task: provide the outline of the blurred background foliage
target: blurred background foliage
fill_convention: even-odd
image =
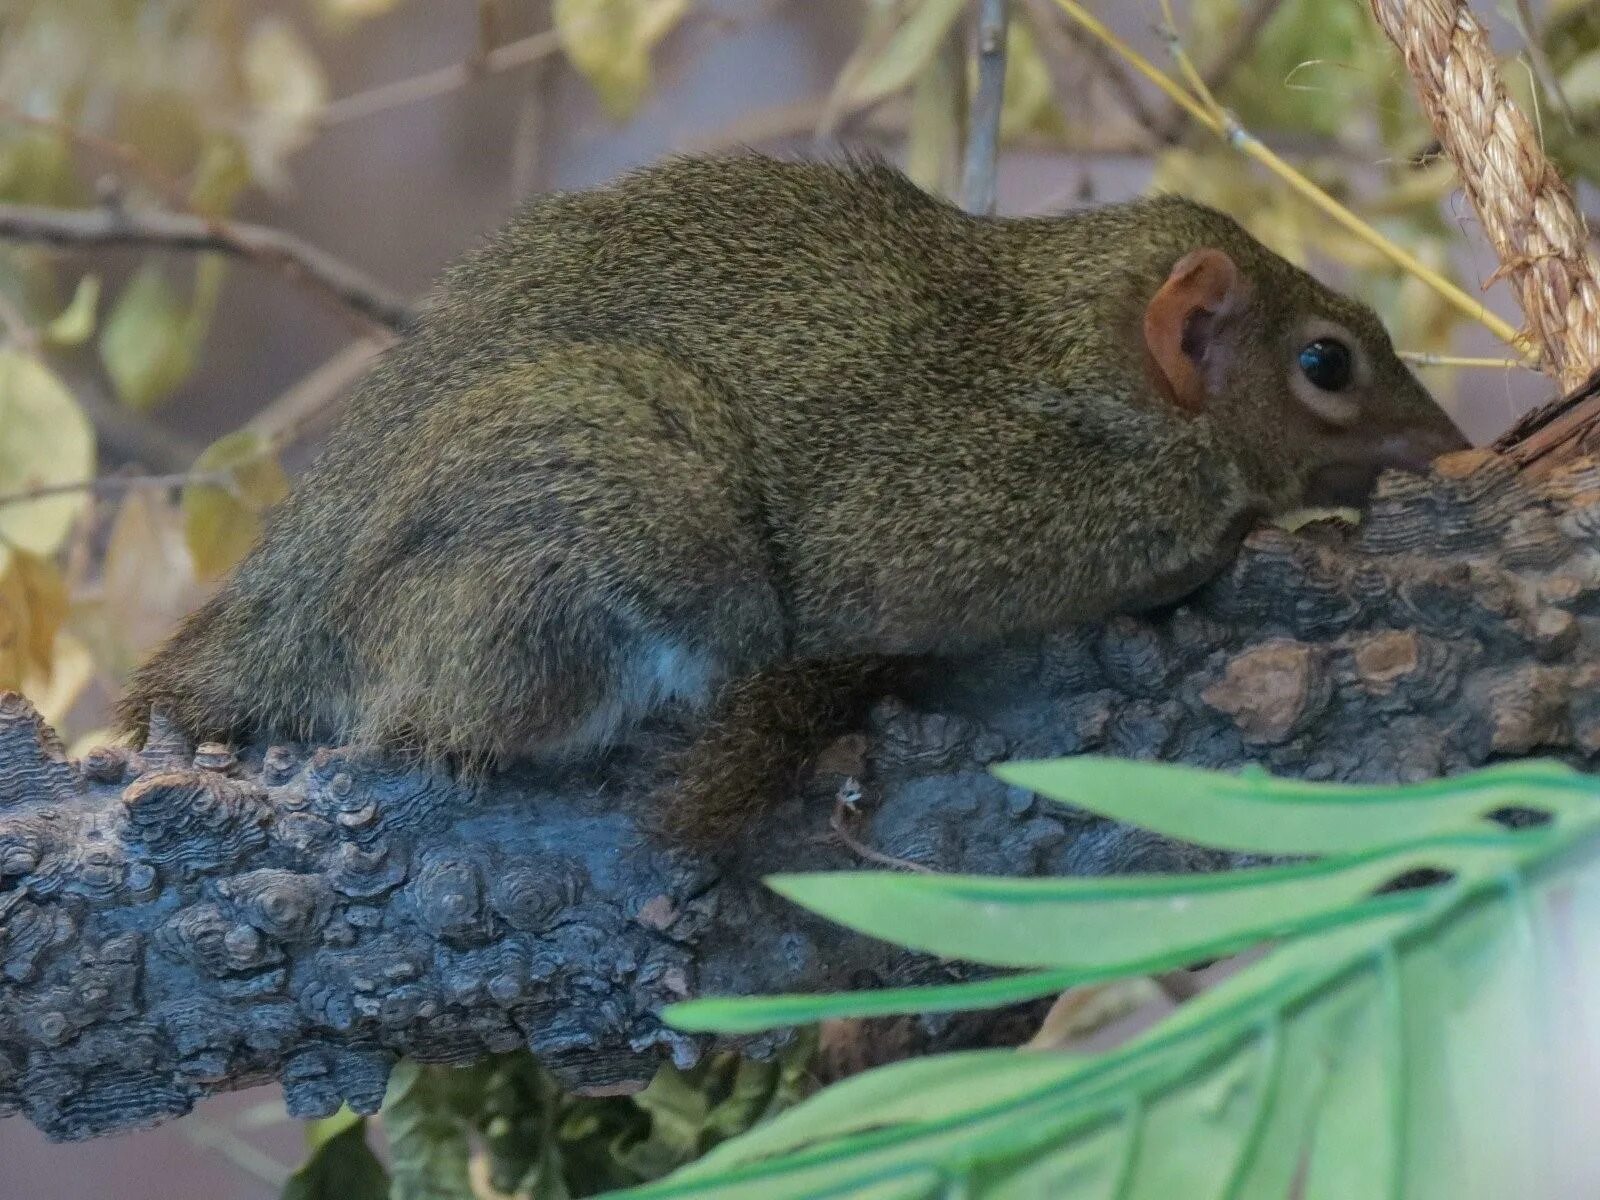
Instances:
[[[973,85],[971,0],[453,0],[433,8],[417,0],[0,0],[0,230],[45,211],[137,224],[148,213],[188,217],[230,252],[198,252],[136,237],[117,247],[75,245],[73,236],[0,239],[0,688],[22,688],[76,746],[105,737],[106,711],[128,669],[240,558],[335,414],[341,394],[395,332],[309,283],[298,243],[282,254],[243,245],[242,217],[295,215],[292,198],[311,191],[366,241],[317,247],[338,260],[392,241],[391,277],[409,292],[466,243],[437,213],[385,219],[377,195],[339,195],[327,164],[358,161],[360,140],[384,129],[382,192],[422,194],[416,151],[419,110],[499,87],[515,116],[484,121],[479,108],[446,131],[475,154],[432,168],[475,180],[486,157],[512,194],[551,183],[540,139],[585,140],[596,175],[667,149],[880,147],[927,187],[953,195]],[[1053,211],[1151,186],[1185,192],[1230,212],[1286,257],[1329,273],[1375,306],[1408,352],[1506,353],[1430,291],[1199,129],[1074,26],[1051,0],[1011,0],[1001,162],[1003,212]],[[1494,269],[1414,102],[1403,70],[1360,0],[1191,0],[1168,29],[1156,0],[1101,2],[1099,12],[1159,63],[1179,44],[1241,123],[1394,240],[1476,292]],[[483,1194],[571,1195],[647,1177],[750,1115],[736,1066],[666,1082],[636,1100],[556,1101],[530,1064],[484,1067],[483,1096],[521,1095],[512,1111],[539,1114],[541,1155],[498,1172]],[[1600,173],[1600,6],[1594,0],[1481,0],[1505,57],[1504,77],[1537,117],[1547,149],[1586,199]],[[810,95],[761,106],[720,79],[740,45],[778,25],[822,72]],[[1481,438],[1549,390],[1533,375],[1424,366],[1424,378]],[[639,117],[696,82],[715,93],[719,114],[653,143],[630,140]],[[484,1105],[464,1113],[459,1087],[439,1083],[441,1121],[489,1146],[508,1128]],[[335,86],[339,65],[379,47],[428,65],[355,88]],[[441,22],[458,31],[455,57],[440,59],[405,22]],[[312,371],[274,339],[281,330],[338,350]],[[674,1088],[696,1092],[697,1118],[657,1100]],[[764,1079],[766,1103],[780,1103],[793,1086]],[[346,1129],[324,1142],[351,1146]]]

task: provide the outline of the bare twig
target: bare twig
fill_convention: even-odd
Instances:
[[[1075,48],[1089,64],[1102,82],[1112,90],[1121,106],[1135,124],[1156,139],[1158,117],[1145,100],[1137,84],[1116,54],[1073,22],[1063,23],[1059,12],[1051,0],[1026,0],[1034,21],[1034,26],[1046,48],[1055,51],[1049,57],[1060,61],[1062,49]]]
[[[328,101],[318,118],[318,125],[324,129],[466,87],[485,77],[545,60],[560,50],[559,38],[554,30],[546,30],[489,49],[495,35],[493,9],[482,5],[478,10],[478,31],[476,48],[468,60]],[[719,27],[738,28],[744,20],[709,11],[696,14],[703,22]]]
[[[335,400],[342,396],[352,383],[362,376],[385,347],[383,342],[364,340],[347,346],[292,385],[253,417],[247,427],[264,437],[278,450],[297,441],[327,413]]]
[[[1182,139],[1188,114],[1181,104],[1171,103],[1160,112],[1149,104],[1122,59],[1104,43],[1071,21],[1063,28],[1058,7],[1049,0],[1025,0],[1034,18],[1034,26],[1047,52],[1047,63],[1062,58],[1063,45],[1075,47],[1114,94],[1132,121],[1148,137],[1149,149],[1177,144]],[[1281,4],[1281,0],[1254,0],[1240,17],[1223,46],[1199,76],[1209,91],[1222,87],[1249,54],[1258,36]]]
[[[185,210],[189,208],[188,196],[181,184],[129,145],[91,132],[58,117],[31,113],[5,101],[0,101],[0,118],[57,134],[77,149],[108,161],[122,174],[136,178],[161,197],[166,204],[174,209]]]
[[[96,441],[102,456],[132,460],[152,472],[171,473],[182,471],[201,453],[203,447],[131,410],[107,395],[98,381],[86,373],[75,373],[71,381],[72,389],[84,413],[95,427]]]
[[[149,475],[131,474],[106,476],[79,481],[38,486],[0,495],[0,507],[29,502],[54,496],[78,493],[86,493],[97,496],[107,496],[144,488],[168,488],[201,484],[227,485],[233,481],[228,472],[184,472],[175,474]]]
[[[1281,5],[1282,0],[1254,0],[1242,13],[1225,42],[1200,75],[1206,90],[1212,92],[1221,89],[1250,54],[1258,37]],[[1161,142],[1171,144],[1180,141],[1188,115],[1182,107],[1174,103],[1158,118],[1151,132]]]
[[[487,76],[539,61],[555,53],[560,47],[555,31],[543,31],[475,55],[473,59],[379,86],[330,101],[319,115],[319,126],[326,128],[459,89]]]
[[[829,820],[829,828],[840,843],[861,859],[882,866],[911,873],[932,874],[932,868],[908,859],[886,854],[868,846],[853,835],[847,827],[847,815],[850,811],[849,806],[842,801],[836,804]]]
[[[976,37],[978,82],[969,119],[963,179],[963,202],[969,213],[991,215],[995,208],[997,163],[1000,121],[1002,113],[1006,60],[1007,25],[1009,16],[1007,0],[980,0]]]
[[[373,324],[395,331],[403,331],[415,317],[408,304],[361,272],[284,231],[263,226],[154,209],[126,210],[115,208],[64,210],[35,206],[0,204],[0,238],[70,247],[95,246],[146,246],[171,250],[212,251],[233,255],[270,267],[317,290]]]
[[[230,222],[213,215],[193,212],[184,186],[151,163],[133,147],[80,128],[58,117],[30,114],[0,100],[0,118],[48,130],[68,140],[75,147],[111,161],[118,170],[137,178],[163,198],[170,211],[165,215],[172,220],[188,218],[207,233],[206,244],[170,247],[217,251],[260,261],[308,284],[321,295],[337,304],[341,312],[353,312],[364,321],[396,328],[394,317],[404,306],[353,270],[283,233]],[[131,217],[118,198],[104,206],[103,216],[133,227],[145,224],[159,215],[145,211]],[[389,311],[376,310],[361,303],[363,299],[389,306]],[[99,245],[121,240],[135,245],[141,238],[112,238],[100,240]]]
[[[1524,43],[1532,73],[1547,102],[1556,109],[1569,130],[1574,128],[1574,112],[1551,62],[1538,35],[1537,26],[1529,0],[1515,0],[1514,7],[1515,24]]]

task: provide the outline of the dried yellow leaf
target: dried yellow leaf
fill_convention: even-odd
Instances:
[[[111,525],[100,573],[100,602],[87,606],[73,627],[81,630],[98,661],[111,676],[119,677],[129,670],[199,598],[200,592],[185,542],[182,511],[161,492],[141,488],[128,492]]]
[[[52,668],[55,638],[67,609],[67,591],[52,560],[0,544],[0,688],[22,689],[25,679],[48,675]]]

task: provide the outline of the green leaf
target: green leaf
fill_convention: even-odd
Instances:
[[[1271,779],[1262,773],[1225,774],[1186,767],[1083,756],[1046,762],[1019,762],[994,768],[999,779],[1047,797],[1189,842],[1253,853],[1291,855],[1350,852],[1413,841],[1433,835],[1488,829],[1485,818],[1536,788],[1540,806],[1563,805],[1594,795],[1595,782],[1553,761],[1514,763],[1435,783],[1406,786],[1353,787]]]
[[[94,434],[74,396],[54,373],[36,359],[13,350],[0,350],[0,495],[91,480],[95,467]],[[87,491],[70,491],[38,499],[0,505],[0,540],[42,557],[57,550],[88,501]]]
[[[99,341],[100,355],[120,400],[138,412],[148,411],[173,392],[193,371],[205,322],[185,307],[158,267],[147,263],[122,290],[103,323]]]
[[[197,458],[193,468],[196,474],[224,473],[228,478],[227,484],[195,483],[184,487],[182,502],[185,520],[185,538],[200,579],[219,577],[239,562],[259,536],[265,512],[289,493],[288,481],[268,440],[253,430],[239,430],[216,441]]]
[[[365,1140],[365,1125],[359,1120],[318,1144],[308,1161],[290,1177],[283,1189],[282,1200],[386,1200],[389,1185],[387,1175]]]
[[[305,1122],[304,1130],[308,1146],[316,1150],[352,1128],[362,1127],[365,1119],[346,1105],[341,1105],[337,1111],[328,1117]]]
[[[566,58],[593,84],[609,116],[619,120],[630,116],[648,91],[651,83],[650,52],[688,12],[688,0],[553,0],[552,19]]]
[[[421,1066],[406,1060],[397,1065],[391,1075],[381,1119],[390,1145],[392,1181],[388,1200],[475,1200],[468,1172],[470,1154],[467,1126],[453,1109],[449,1083],[439,1078],[446,1068]]]
[[[870,935],[944,957],[1011,967],[1072,967],[1084,972],[1145,973],[1177,967],[1331,920],[1350,920],[1420,902],[1414,892],[1372,899],[1375,890],[1406,872],[1426,868],[1451,869],[1475,852],[1500,862],[1497,838],[1486,847],[1430,843],[1347,863],[1341,860],[1198,875],[1022,879],[871,872],[776,876],[766,882],[782,895],[840,923]]]
[[[43,328],[44,337],[52,346],[66,348],[84,344],[93,333],[100,292],[100,279],[93,274],[80,277],[70,303]]]
[[[631,1197],[775,1200],[888,1195],[1140,1200],[1254,1198],[1464,1200],[1595,1194],[1597,1168],[1587,1150],[1591,1054],[1600,1012],[1600,803],[1592,783],[1556,765],[1530,762],[1441,783],[1398,789],[1345,789],[1346,799],[1432,805],[1440,811],[1430,822],[1414,812],[1399,826],[1450,830],[1490,794],[1496,805],[1547,813],[1546,825],[1517,833],[1440,833],[1428,849],[1448,856],[1457,875],[1436,887],[1399,893],[1395,909],[1289,938],[1271,952],[1111,1052],[1080,1057],[1000,1051],[932,1058],[878,1070],[836,1086],[667,1180],[625,1194]],[[1284,810],[1328,805],[1338,789],[1258,782],[1252,801],[1272,800]],[[1198,810],[1239,804],[1237,780],[1221,778],[1182,797]],[[1333,874],[1350,878],[1364,863],[1401,863],[1413,847],[1383,843],[1380,833],[1363,861],[1332,865]],[[1118,773],[1101,770],[1081,800],[1103,811]],[[1007,880],[985,880],[999,896]]]
[[[1072,968],[1011,975],[968,983],[885,989],[823,995],[792,994],[755,997],[712,997],[667,1005],[662,1015],[671,1025],[688,1031],[746,1033],[825,1020],[980,1009],[1008,1005],[1058,993],[1066,988],[1110,977],[1113,973]]]
[[[800,1107],[792,1109],[746,1135],[717,1148],[676,1176],[683,1180],[723,1172],[734,1166],[789,1152],[822,1139],[856,1133],[917,1117],[920,1112],[959,1101],[973,1103],[1004,1101],[1059,1081],[1080,1068],[1077,1059],[1056,1053],[998,1053],[991,1051],[969,1051],[907,1060],[843,1080]]]

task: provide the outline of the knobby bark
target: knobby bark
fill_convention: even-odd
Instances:
[[[397,1055],[448,1063],[527,1045],[574,1087],[604,1091],[645,1080],[664,1055],[688,1063],[711,1043],[664,1026],[660,1006],[687,995],[828,989],[949,978],[957,969],[845,931],[797,910],[760,885],[766,871],[869,866],[861,849],[941,870],[1032,874],[1216,868],[1228,856],[1165,841],[1008,788],[986,772],[999,759],[1094,752],[1349,781],[1418,780],[1535,752],[1586,764],[1600,748],[1600,464],[1580,458],[1533,477],[1490,453],[1450,458],[1430,477],[1388,477],[1361,529],[1258,530],[1225,575],[1173,610],[1078,628],[930,670],[907,696],[878,704],[864,729],[835,743],[772,820],[713,860],[663,846],[649,834],[649,797],[684,730],[668,727],[602,762],[466,782],[339,747],[192,747],[158,722],[144,751],[104,748],[72,761],[20,696],[0,700],[0,1113],[22,1112],[53,1138],[81,1138],[174,1117],[207,1093],[278,1079],[295,1114],[376,1108]],[[829,827],[843,819],[854,849]]]

